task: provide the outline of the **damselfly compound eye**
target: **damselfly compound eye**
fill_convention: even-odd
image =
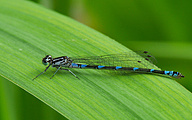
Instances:
[[[48,55],[42,59],[42,63],[45,65],[46,65],[52,60],[52,56],[50,55]]]

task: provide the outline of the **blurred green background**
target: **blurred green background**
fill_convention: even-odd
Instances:
[[[191,15],[192,1],[166,0],[103,0],[93,0],[95,1],[87,0],[31,0],[49,9],[53,10],[70,17],[114,39],[125,46],[126,46],[134,51],[146,50],[153,54],[157,60],[157,66],[164,70],[173,70],[181,72],[186,77],[183,79],[175,79],[181,84],[190,91],[192,91],[192,77],[191,73],[192,65],[191,61],[192,59],[192,33],[191,35],[192,27],[192,17]],[[0,76],[0,93],[1,97],[0,102],[0,120],[9,120],[44,119],[48,120],[65,119],[64,117],[31,95]]]

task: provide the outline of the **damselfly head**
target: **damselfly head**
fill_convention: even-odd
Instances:
[[[50,55],[45,55],[47,56],[43,58],[42,61],[43,64],[46,65],[52,61],[52,56]]]

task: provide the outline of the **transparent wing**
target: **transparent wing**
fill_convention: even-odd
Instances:
[[[150,62],[154,61],[152,56],[145,51],[141,52],[140,51],[136,53],[128,53],[112,54],[100,56],[88,56],[90,57],[85,56],[71,57],[69,58],[73,60],[73,63],[77,63],[91,65],[99,65],[110,66],[114,66],[131,67],[139,67],[146,68],[148,62]]]

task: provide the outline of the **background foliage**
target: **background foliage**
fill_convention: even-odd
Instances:
[[[191,77],[192,79],[191,72],[192,63],[191,65],[192,53],[192,42],[191,40],[192,36],[191,32],[192,26],[191,20],[190,9],[192,6],[189,1],[174,1],[170,0],[164,1],[143,0],[143,1],[106,0],[96,0],[92,1],[86,0],[82,1],[78,0],[40,0],[34,1],[40,4],[46,7],[57,11],[63,14],[71,17],[113,38],[129,48],[136,51],[139,50],[146,50],[151,52],[155,56],[158,61],[157,66],[163,69],[169,70],[173,70],[182,72],[186,78],[177,80],[181,84],[189,90],[192,91],[191,84],[192,86]],[[9,114],[7,119],[52,119],[63,119],[63,116],[62,116],[35,98],[1,77],[0,83],[1,87],[0,86],[1,96],[6,96],[0,100],[8,104],[0,104],[7,110],[0,110],[5,114]],[[31,114],[35,114],[34,118],[32,118]],[[24,106],[22,107],[20,106],[21,102]],[[28,103],[29,103],[33,104],[30,107]],[[26,114],[22,114],[24,110]],[[6,111],[12,111],[9,113]]]

